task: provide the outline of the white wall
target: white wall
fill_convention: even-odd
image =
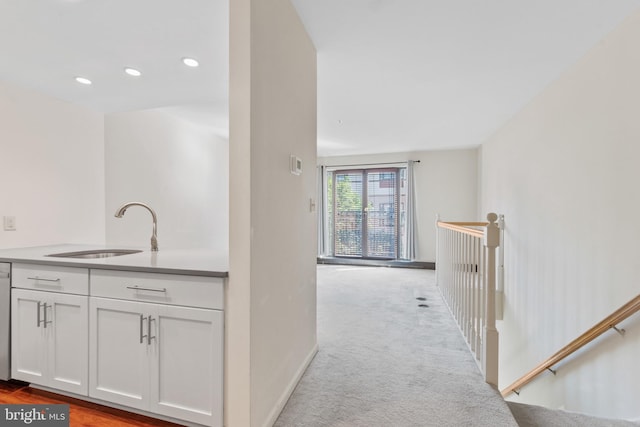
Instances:
[[[66,243],[104,243],[104,177],[103,114],[43,95],[27,89],[0,82],[0,240],[0,248]],[[17,231],[3,231],[1,220],[3,216],[16,216]]]
[[[230,27],[230,164],[234,166],[230,172],[230,262],[227,321],[227,378],[226,425],[235,427],[272,425],[316,350],[316,214],[310,210],[310,199],[316,198],[316,52],[289,0],[232,0]],[[303,174],[297,177],[289,172],[289,157],[292,153],[303,160]]]
[[[318,159],[318,164],[328,166],[353,165],[363,165],[381,163],[405,162],[409,160],[419,160],[415,167],[417,229],[418,235],[417,261],[435,262],[435,217],[438,213],[443,221],[468,221],[485,220],[477,217],[477,183],[478,149],[469,149],[399,153],[355,156],[323,157]]]
[[[158,215],[158,236],[159,248],[204,248],[218,250],[226,253],[228,249],[228,142],[218,137],[210,131],[157,110],[107,114],[105,117],[106,197],[106,236],[108,244],[148,247],[152,229],[151,215],[144,208],[136,207],[129,208],[123,218],[115,218],[114,213],[124,202],[137,201],[148,204]]]
[[[637,47],[640,36],[640,14],[636,14],[595,47],[482,146],[482,209],[504,213],[506,222],[505,295],[504,321],[500,322],[500,384],[503,388],[639,293],[637,267],[640,254],[640,194],[637,186],[640,181],[640,103],[640,51]],[[638,394],[640,339],[640,315],[620,324],[628,333],[622,338],[612,331],[590,348],[560,365],[556,377],[546,374],[522,390],[513,400],[618,418],[639,418]]]

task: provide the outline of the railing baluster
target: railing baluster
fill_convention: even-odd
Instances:
[[[479,308],[480,312],[480,327],[478,331],[478,335],[480,354],[484,353],[482,350],[484,345],[483,336],[483,331],[485,327],[486,323],[486,265],[485,250],[481,250],[480,261],[481,270],[480,275],[480,286],[479,290],[480,302]]]
[[[477,256],[476,260],[475,287],[475,337],[474,335],[476,353],[480,353],[481,345],[482,309],[482,252],[482,241],[478,238],[476,241],[476,252]]]
[[[469,250],[470,240],[471,236],[465,235],[463,237],[465,241],[464,258],[464,282],[463,280],[464,293],[465,315],[463,321],[464,323],[462,324],[465,336],[468,343],[470,339],[470,332],[469,325],[471,309],[470,303],[471,297],[469,290],[469,262],[470,264]]]
[[[472,332],[470,338],[471,342],[470,343],[471,347],[475,352],[477,342],[476,338],[477,332],[475,323],[477,318],[477,295],[476,280],[477,272],[476,274],[477,262],[477,244],[478,238],[472,236],[471,249],[471,266],[470,277],[471,299],[471,312],[470,327]]]
[[[466,317],[466,294],[465,283],[466,261],[466,235],[461,235],[460,238],[461,243],[460,258],[460,288],[461,308],[461,312],[459,321],[462,330],[466,338],[466,331],[464,322]]]
[[[465,292],[466,296],[465,307],[466,305],[465,314],[465,328],[467,340],[468,341],[472,338],[471,322],[471,304],[472,298],[470,282],[470,275],[471,271],[470,267],[471,263],[470,248],[472,244],[473,236],[465,235],[466,244],[465,251]]]
[[[459,299],[458,290],[458,276],[459,272],[458,267],[458,263],[459,261],[457,257],[458,237],[455,233],[452,233],[453,248],[452,253],[453,269],[452,294],[450,298],[453,307],[454,313],[455,318],[457,322],[459,318],[458,315],[458,303]]]

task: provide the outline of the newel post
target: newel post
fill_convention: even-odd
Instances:
[[[496,326],[496,249],[499,245],[500,241],[500,230],[497,223],[498,215],[494,213],[489,213],[486,218],[489,222],[484,232],[484,244],[487,252],[486,285],[486,321],[483,333],[484,352],[483,363],[483,370],[486,382],[498,387],[498,352],[499,348],[498,333]]]

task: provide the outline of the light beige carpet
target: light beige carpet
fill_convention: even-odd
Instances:
[[[318,333],[319,351],[275,424],[279,427],[346,427],[465,426],[508,427],[517,425],[506,403],[497,391],[485,383],[469,350],[435,285],[435,271],[428,270],[375,267],[318,266]]]
[[[640,424],[628,421],[606,419],[594,417],[578,413],[560,410],[553,410],[539,406],[522,404],[513,402],[507,402],[520,427],[638,427]]]

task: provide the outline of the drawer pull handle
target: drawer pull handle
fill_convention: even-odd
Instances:
[[[166,288],[151,288],[141,287],[137,285],[133,285],[135,286],[128,286],[125,288],[139,291],[143,291],[162,292],[166,292]]]
[[[61,279],[59,278],[52,279],[50,278],[44,278],[37,276],[33,277],[27,277],[27,279],[32,280],[42,281],[53,282],[60,282]]]

